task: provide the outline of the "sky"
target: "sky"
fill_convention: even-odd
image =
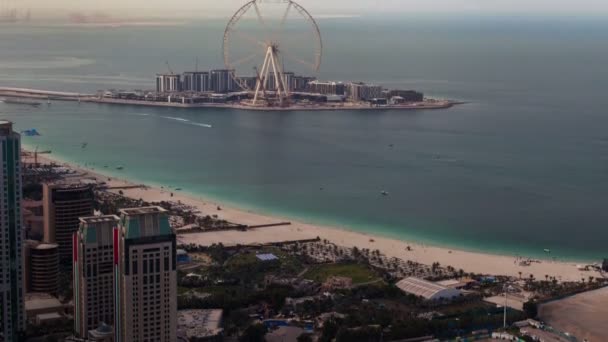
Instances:
[[[573,15],[589,14],[598,15],[608,15],[608,0],[451,0],[299,0],[298,2],[314,15],[333,14],[343,14],[360,15],[372,13],[461,13],[488,14]],[[0,4],[5,3],[11,3],[21,7],[26,7],[41,13],[66,13],[80,11],[102,11],[112,15],[129,13],[132,17],[133,12],[143,14],[163,14],[168,16],[181,15],[185,13],[219,15],[229,15],[237,9],[245,0],[95,0],[0,0]]]

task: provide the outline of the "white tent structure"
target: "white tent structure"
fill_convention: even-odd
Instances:
[[[441,300],[452,299],[461,295],[461,291],[454,288],[450,288],[440,285],[439,284],[414,277],[408,277],[398,282],[396,286],[406,293],[422,297],[427,300]]]

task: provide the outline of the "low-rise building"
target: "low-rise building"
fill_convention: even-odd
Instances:
[[[308,92],[315,93],[327,95],[344,95],[346,90],[346,86],[343,82],[325,81],[321,81],[315,80],[308,83]]]
[[[433,282],[414,277],[408,277],[398,282],[396,286],[404,292],[410,294],[423,298],[430,301],[437,300],[449,300],[461,296],[461,291],[454,288],[449,288]]]
[[[351,101],[369,101],[375,98],[383,98],[383,89],[381,86],[368,84],[361,82],[354,82],[348,84],[346,88],[347,95]]]
[[[179,310],[177,321],[178,325],[177,329],[178,335],[184,339],[191,341],[221,341],[223,337],[223,328],[221,328],[223,310],[219,309],[209,309],[205,310]]]
[[[388,93],[388,98],[396,97],[400,97],[406,102],[420,102],[424,100],[424,95],[423,93],[412,90],[390,90]]]

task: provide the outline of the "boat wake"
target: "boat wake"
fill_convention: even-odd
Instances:
[[[162,118],[170,119],[172,120],[184,122],[189,122],[189,120],[187,119],[176,117],[162,116]]]
[[[195,126],[208,128],[212,128],[212,125],[203,123],[193,122],[187,119],[176,117],[164,116],[160,116],[163,118],[172,120]]]

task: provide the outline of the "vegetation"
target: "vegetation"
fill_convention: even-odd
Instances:
[[[366,283],[380,280],[379,276],[372,270],[365,265],[356,263],[341,263],[337,264],[326,264],[313,266],[304,274],[304,278],[313,280],[321,283],[326,281],[330,276],[335,276],[351,278],[354,285]]]

